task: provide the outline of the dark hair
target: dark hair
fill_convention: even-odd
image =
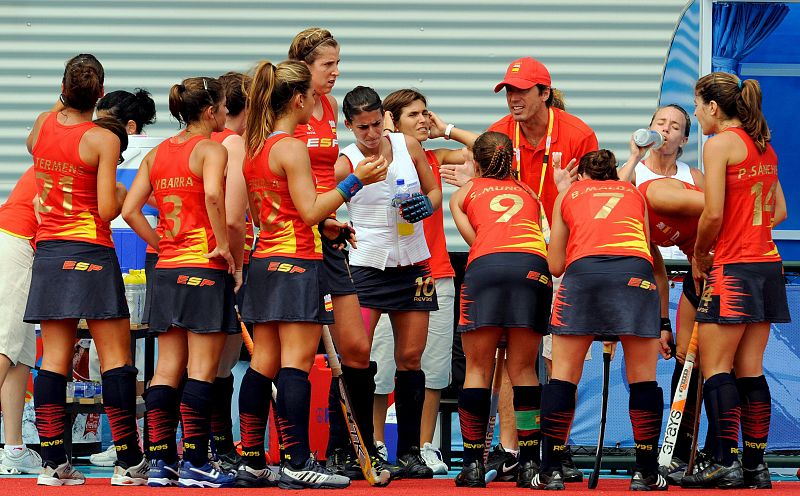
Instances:
[[[317,27],[312,27],[304,30],[298,33],[293,40],[288,51],[288,59],[293,60],[301,61],[311,65],[317,58],[316,49],[323,47],[338,47],[338,43],[329,31],[325,29]]]
[[[554,106],[554,102],[556,98],[556,93],[554,92],[552,87],[542,84],[536,84],[536,88],[538,89],[540,96],[545,89],[550,89],[550,93],[547,100],[545,102],[545,106],[549,108],[549,107]],[[563,106],[563,100],[559,99],[559,101]],[[559,96],[564,96],[559,90]],[[561,108],[560,106],[555,108]]]
[[[173,85],[169,93],[169,111],[181,124],[187,124],[198,120],[203,111],[209,106],[213,107],[219,104],[224,97],[221,84],[216,78],[195,77],[184,79],[181,84]]]
[[[395,91],[386,96],[382,103],[385,111],[389,111],[392,115],[394,123],[397,124],[402,114],[402,110],[416,101],[420,101],[427,106],[427,102],[425,96],[415,89],[401,89],[396,91]]]
[[[122,163],[123,159],[122,154],[127,148],[129,142],[126,127],[117,119],[113,117],[104,117],[93,120],[94,124],[110,131],[116,135],[120,142],[120,152],[119,163]]]
[[[347,122],[352,122],[353,117],[364,112],[371,112],[377,110],[383,115],[383,108],[381,100],[377,92],[373,88],[362,86],[357,86],[345,95],[342,106],[342,110]]]
[[[104,70],[102,65],[95,56],[88,54],[79,54],[67,61],[62,80],[63,87],[62,100],[66,106],[81,111],[87,111],[94,108],[103,91],[104,77]]]
[[[716,102],[726,118],[738,118],[742,123],[742,127],[752,139],[761,153],[765,152],[767,144],[771,139],[771,134],[761,108],[762,100],[762,94],[758,81],[753,79],[741,80],[735,75],[721,72],[714,72],[699,79],[695,87],[695,93],[701,98],[704,103]]]
[[[511,175],[511,169],[514,153],[512,142],[508,136],[498,132],[490,131],[482,134],[477,138],[473,146],[473,154],[480,171],[480,177],[500,179],[505,179]]]
[[[108,93],[101,98],[97,103],[96,109],[105,111],[111,116],[117,119],[125,125],[130,121],[134,122],[136,126],[136,134],[140,134],[144,126],[155,123],[156,111],[155,103],[147,90],[137,88],[134,94],[124,90],[119,90]]]
[[[236,72],[228,72],[218,78],[222,86],[226,99],[226,106],[230,116],[235,117],[239,115],[245,109],[247,96],[252,81],[252,77],[248,75]]]
[[[615,154],[606,148],[586,153],[580,160],[578,166],[577,173],[588,177],[595,180],[618,180],[619,178],[617,173],[616,160]]]
[[[306,63],[294,60],[288,60],[275,65],[268,61],[261,61],[256,67],[253,78],[247,98],[246,138],[245,136],[247,154],[251,158],[258,153],[269,135],[274,129],[275,121],[284,114],[289,103],[296,94],[305,94],[311,86],[311,75]]]

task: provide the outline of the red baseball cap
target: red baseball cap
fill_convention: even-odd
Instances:
[[[530,57],[525,57],[514,61],[509,65],[504,79],[494,87],[495,93],[499,92],[504,86],[509,85],[524,90],[531,88],[539,83],[547,86],[551,86],[551,79],[550,74],[546,67],[539,61]]]

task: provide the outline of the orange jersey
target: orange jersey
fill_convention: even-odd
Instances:
[[[471,181],[472,185],[463,202],[463,209],[476,233],[476,237],[470,249],[468,264],[478,257],[492,253],[509,252],[530,253],[545,257],[547,254],[545,241],[538,222],[540,218],[540,205],[531,192],[519,183],[510,179],[502,180],[490,178],[476,178]]]
[[[0,231],[12,236],[30,240],[32,244],[37,231],[38,225],[35,215],[33,201],[37,194],[34,168],[30,167],[20,178],[11,192],[7,200],[0,208]]]
[[[540,197],[548,222],[552,224],[552,212],[558,192],[551,173],[546,172],[553,167],[552,157],[554,152],[562,152],[561,162],[564,167],[574,158],[578,160],[586,153],[598,149],[598,141],[592,129],[578,118],[560,109],[552,108],[554,119],[551,137],[550,155],[548,161],[548,168],[543,170],[543,162],[547,141],[544,136],[539,143],[529,143],[521,132],[517,133],[518,125],[510,114],[490,126],[487,131],[495,131],[505,134],[511,139],[515,149],[514,167],[519,171],[519,179],[533,190]],[[545,176],[542,182],[543,171]]]
[[[250,253],[252,247],[254,236],[254,229],[247,213],[245,216],[245,236],[244,249],[243,264],[249,263]],[[227,137],[238,134],[236,132],[227,128],[220,132],[213,132],[211,136],[212,140],[221,144]]]
[[[760,153],[752,140],[742,128],[728,128],[743,140],[748,150],[747,157],[741,163],[727,166],[726,175],[725,198],[722,226],[718,235],[714,252],[714,264],[752,262],[773,262],[782,260],[772,239],[771,232],[776,201],[775,194],[778,184],[778,157],[769,143],[764,153]]]
[[[652,258],[646,237],[644,224],[646,208],[644,199],[631,183],[620,181],[583,180],[575,183],[568,189],[562,201],[561,212],[563,219],[570,231],[566,254],[568,267],[573,261],[590,256],[632,256],[644,258],[652,264]]]
[[[265,258],[273,256],[283,256],[306,259],[322,259],[322,246],[317,226],[307,226],[300,216],[290,196],[287,179],[276,176],[270,169],[269,164],[270,151],[273,145],[282,139],[291,137],[285,133],[275,133],[266,140],[259,154],[252,158],[246,159],[243,168],[249,194],[259,209],[260,229],[255,251],[251,255],[256,258]]]
[[[80,141],[85,133],[96,125],[92,121],[68,126],[60,124],[57,120],[57,113],[53,112],[46,119],[42,125],[37,141],[33,148],[34,165],[36,184],[40,202],[39,211],[41,222],[36,236],[36,241],[57,240],[79,241],[113,247],[110,223],[101,219],[98,210],[97,187],[97,167],[88,165],[81,160],[79,152]]]
[[[439,208],[429,217],[423,220],[423,226],[426,240],[431,257],[428,261],[431,271],[431,275],[434,279],[454,277],[455,273],[451,264],[449,255],[446,245],[446,239],[444,229],[444,218],[443,209]],[[442,188],[442,183],[440,173],[440,165],[433,151],[427,150],[425,152],[428,162],[432,168],[433,173],[439,187]]]
[[[677,246],[690,260],[693,256],[694,248],[696,240],[698,224],[698,217],[674,215],[670,216],[657,214],[647,201],[647,190],[653,182],[668,178],[648,180],[637,187],[644,198],[647,205],[649,227],[651,242],[661,247]],[[681,181],[683,188],[696,191],[702,191],[698,186]]]
[[[210,139],[216,142],[221,144],[226,138],[233,135],[237,135],[237,133],[230,129],[226,128],[222,131],[218,132],[212,132]]]
[[[195,136],[180,144],[175,137],[163,141],[157,148],[150,172],[150,179],[159,212],[159,225],[163,232],[159,244],[159,257],[155,268],[170,268],[193,267],[216,269],[227,269],[227,264],[221,256],[210,259],[203,256],[216,248],[216,242],[206,208],[203,179],[192,172],[189,166],[189,158],[196,145],[207,138],[200,136]]]
[[[334,165],[339,155],[339,150],[336,126],[336,116],[328,99],[325,95],[320,95],[324,115],[318,120],[312,116],[307,125],[299,124],[295,130],[294,137],[306,143],[308,149],[312,170],[316,179],[318,194],[334,189],[337,184],[334,171]]]

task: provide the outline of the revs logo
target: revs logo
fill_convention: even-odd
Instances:
[[[177,283],[179,284],[191,286],[212,286],[216,284],[216,282],[212,280],[207,279],[200,277],[184,275],[179,275],[177,279]]]
[[[104,267],[101,265],[93,264],[86,262],[81,262],[66,260],[62,266],[62,270],[71,270],[91,272],[96,271],[101,271]]]

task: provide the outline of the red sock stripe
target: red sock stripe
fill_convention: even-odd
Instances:
[[[459,407],[458,411],[462,436],[467,442],[480,442],[484,441],[486,436],[487,424],[482,421],[481,417]]]
[[[543,435],[555,440],[560,444],[566,444],[568,439],[569,434],[574,416],[574,410],[569,411],[553,412],[551,415],[545,422],[548,426],[547,431],[542,431]]]
[[[148,428],[148,441],[152,444],[158,444],[162,442],[166,439],[174,438],[177,421],[173,419],[165,409],[156,408],[156,409],[147,410],[146,416]]]
[[[656,412],[645,410],[635,410],[633,409],[629,411],[631,420],[634,440],[638,442],[643,442],[660,436],[661,418],[661,412]]]
[[[766,402],[752,402],[742,404],[741,409],[741,425],[743,437],[760,440],[766,440],[769,432],[771,415],[771,404]]]
[[[738,406],[720,414],[719,426],[719,438],[738,443],[740,426],[741,412],[741,408]]]
[[[247,413],[240,413],[240,429],[242,446],[247,447],[263,446],[266,428],[266,419],[259,416]]]
[[[201,437],[208,434],[204,425],[205,423],[202,418],[195,410],[185,403],[180,403],[180,409],[182,420],[182,425],[184,438],[188,438]]]
[[[36,405],[35,409],[36,421],[35,423],[40,437],[46,439],[63,438],[65,426],[65,405],[59,404],[45,404],[43,405]]]
[[[137,428],[134,413],[117,407],[106,405],[105,404],[104,409],[107,415],[112,432],[112,436],[115,441],[120,440],[133,435],[137,435]]]

